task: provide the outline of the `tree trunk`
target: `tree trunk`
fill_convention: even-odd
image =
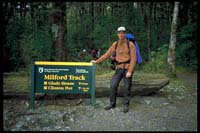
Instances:
[[[91,5],[91,10],[92,22],[92,33],[94,30],[94,2],[92,2]],[[94,37],[92,35],[91,41],[92,39],[92,43],[94,41]]]
[[[151,54],[150,43],[150,25],[148,21],[148,23],[147,26],[148,24],[147,29],[147,41],[148,55],[148,59],[150,62],[151,58]]]
[[[168,62],[170,71],[172,76],[175,77],[176,77],[176,73],[175,62],[176,57],[175,53],[176,45],[176,38],[177,26],[178,16],[179,6],[179,2],[175,2],[173,14],[173,18],[171,28],[171,34],[169,47],[168,52],[168,60],[167,60]]]
[[[145,3],[144,6],[142,3],[142,7],[144,11],[143,10],[144,16],[144,20],[146,29],[147,29],[146,33],[148,34],[146,34],[147,40],[147,45],[148,57],[148,61],[150,61],[151,57],[151,53],[150,55],[151,51],[150,46],[151,41],[150,43],[150,36],[151,30],[150,32],[151,24],[151,19],[150,21],[151,17],[151,11],[150,13],[151,9],[151,5],[150,4],[152,3],[147,2],[149,3]]]
[[[10,52],[8,47],[6,45],[7,41],[6,39],[7,35],[6,31],[10,18],[15,17],[13,16],[14,8],[14,4],[16,3],[2,2],[0,5],[0,10],[1,26],[0,30],[1,36],[0,40],[1,44],[2,52],[1,52],[2,57],[0,58],[2,58],[2,62],[3,66],[1,64],[1,67],[0,67],[3,73],[5,71],[10,71],[11,69],[11,68],[8,55],[9,55]]]
[[[53,25],[52,26],[52,31],[54,35],[53,47],[54,51],[53,60],[58,61],[66,61],[67,59],[67,51],[66,44],[67,36],[66,13],[66,2],[58,2],[54,3],[54,10],[50,17],[52,21]]]

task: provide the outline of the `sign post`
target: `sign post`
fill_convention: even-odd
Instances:
[[[32,77],[31,81],[30,102],[30,109],[34,110],[34,105],[35,93],[52,93],[56,94],[61,93],[65,93],[84,94],[91,94],[91,103],[95,108],[95,102],[96,104],[95,97],[95,84],[96,66],[95,64],[86,62],[56,62],[38,61],[34,61],[32,65]]]

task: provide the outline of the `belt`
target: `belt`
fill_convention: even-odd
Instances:
[[[129,64],[130,62],[130,60],[123,62],[117,62],[117,65],[124,64],[123,67],[124,68],[125,68],[125,64]]]
[[[129,64],[130,62],[130,60],[124,62],[120,62],[116,61],[117,63],[117,65],[124,64]]]

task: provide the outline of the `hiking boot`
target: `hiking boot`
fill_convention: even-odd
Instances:
[[[128,106],[124,106],[123,112],[126,113],[127,113],[129,109]]]
[[[108,106],[103,109],[108,110],[115,108],[115,107],[112,106]]]

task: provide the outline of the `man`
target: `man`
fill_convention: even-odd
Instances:
[[[84,50],[80,53],[79,57],[80,55],[81,61],[85,61],[86,51],[86,49],[82,49]]]
[[[90,61],[97,64],[107,59],[108,58],[116,51],[116,60],[117,62],[115,74],[113,76],[111,82],[111,87],[110,104],[109,106],[105,108],[105,110],[109,110],[116,107],[116,100],[118,88],[120,82],[123,77],[125,86],[124,97],[124,105],[123,112],[126,113],[128,112],[128,108],[130,99],[130,95],[131,87],[132,77],[136,63],[136,52],[134,44],[131,42],[126,42],[128,41],[125,36],[126,32],[126,31],[125,27],[120,27],[117,29],[117,33],[119,40],[113,43],[110,47],[107,52],[98,59],[96,61],[94,60]],[[129,49],[127,44],[127,43],[129,43]],[[129,50],[130,47],[130,52]],[[117,44],[117,48],[116,46]]]
[[[91,54],[94,60],[95,58],[96,60],[96,52],[95,48],[92,48],[91,50]]]

